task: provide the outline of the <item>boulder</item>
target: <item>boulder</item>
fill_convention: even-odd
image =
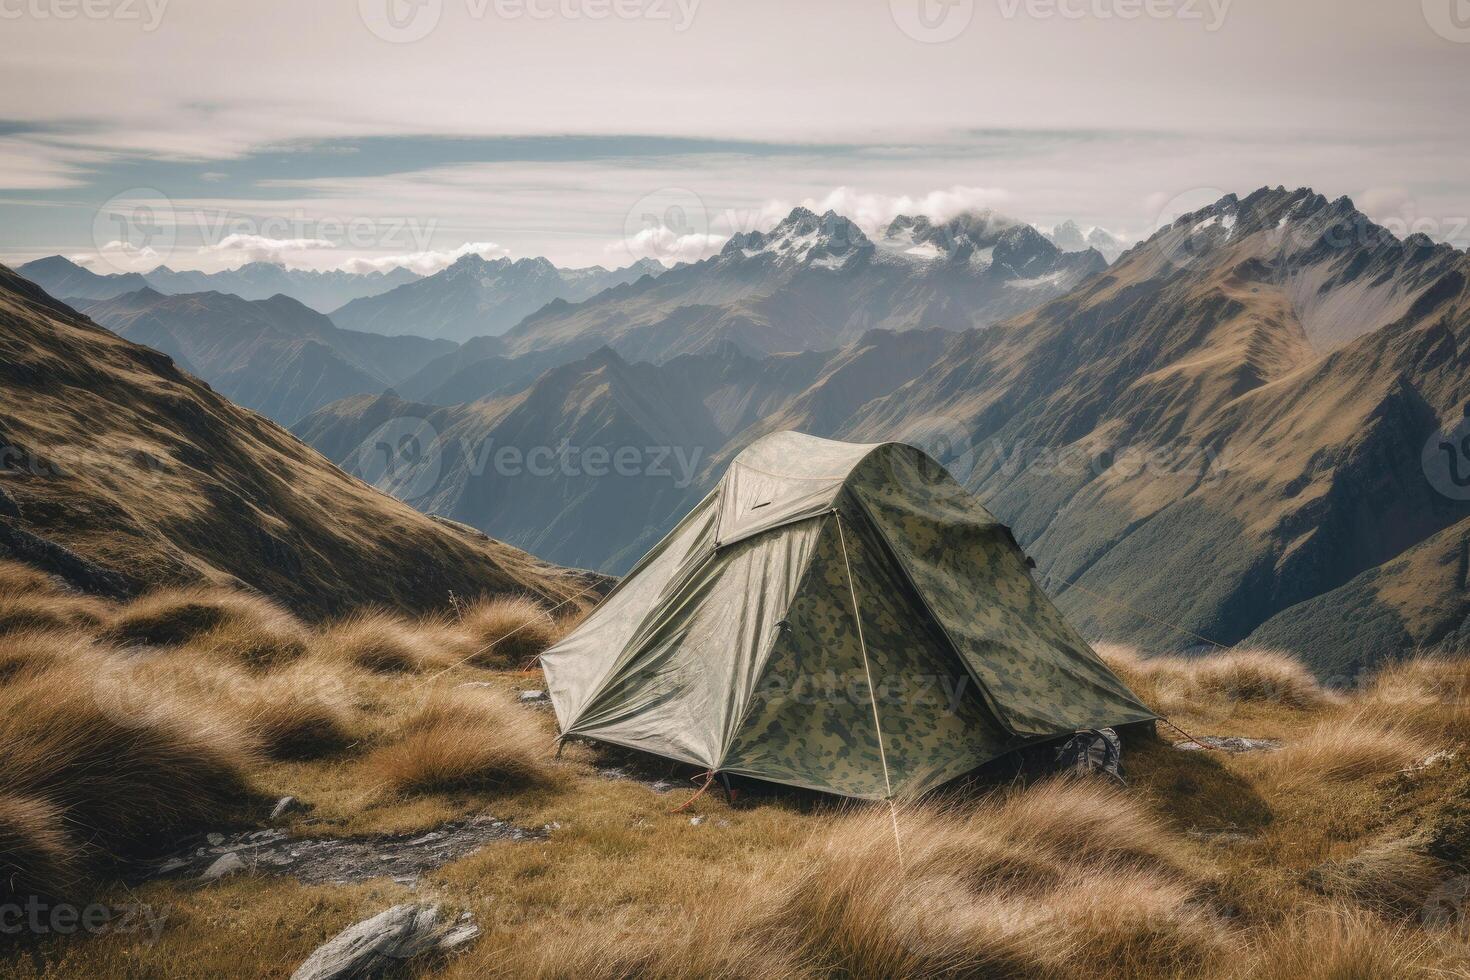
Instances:
[[[467,915],[455,923],[443,924],[438,906],[409,903],[392,907],[343,931],[312,953],[293,974],[291,980],[343,980],[379,977],[414,957],[433,951],[446,951],[467,943],[478,935],[479,929]]]

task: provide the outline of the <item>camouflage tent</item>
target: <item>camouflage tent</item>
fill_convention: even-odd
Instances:
[[[934,460],[907,444],[855,445],[781,431],[757,441],[736,458],[717,487],[629,573],[580,627],[541,657],[562,732],[645,751],[708,769],[865,799],[923,792],[1026,743],[1084,730],[1148,720],[1155,717],[1100,660],[1037,586],[1013,537]]]

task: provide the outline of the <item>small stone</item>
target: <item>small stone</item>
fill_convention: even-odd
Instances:
[[[495,686],[492,682],[465,682],[455,686],[461,688],[481,689],[492,688]]]
[[[655,782],[651,785],[651,789],[657,793],[664,793],[670,791],[675,788],[674,784],[668,781],[660,780]]]
[[[207,843],[212,846],[217,847],[223,844],[225,839],[223,835],[218,833],[211,833],[206,836]]]
[[[238,855],[232,852],[223,855],[216,859],[204,872],[201,876],[202,880],[210,881],[219,879],[246,869],[246,865]]]
[[[292,813],[303,812],[308,808],[293,796],[284,796],[277,801],[270,815],[271,821],[277,821]]]
[[[702,815],[690,818],[690,824],[694,826],[699,826],[704,823],[707,818]]]
[[[519,700],[524,703],[538,703],[547,700],[547,691],[538,689],[536,690],[523,690],[519,692]]]

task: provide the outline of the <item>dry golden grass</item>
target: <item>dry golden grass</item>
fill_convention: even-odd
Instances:
[[[1324,909],[1298,916],[1283,925],[1267,930],[1255,945],[1254,954],[1237,976],[1254,980],[1397,980],[1403,978],[1435,976],[1430,957],[1430,940],[1421,933],[1359,909],[1346,907]]]
[[[1439,657],[1419,657],[1387,666],[1376,674],[1358,704],[1363,716],[1383,723],[1397,725],[1430,739],[1442,740],[1463,738],[1470,729],[1470,661]]]
[[[399,741],[377,748],[366,760],[366,766],[385,787],[396,792],[434,792],[472,787],[506,789],[546,782],[551,778],[551,742],[528,716],[504,695],[489,689],[441,689],[431,692],[423,706],[401,728]]]
[[[0,636],[20,631],[93,629],[103,622],[109,611],[108,604],[89,597],[44,592],[29,594],[0,593]]]
[[[410,970],[464,977],[841,978],[938,975],[1043,978],[1209,978],[1455,976],[1465,951],[1417,920],[1416,911],[1454,869],[1470,787],[1470,765],[1417,762],[1468,737],[1451,697],[1467,673],[1453,663],[1426,660],[1389,668],[1363,693],[1328,697],[1289,659],[1255,652],[1194,661],[1105,650],[1140,696],[1198,733],[1273,736],[1286,743],[1279,753],[1185,753],[1150,738],[1129,743],[1129,787],[1062,779],[904,805],[898,815],[902,860],[884,806],[811,806],[789,796],[751,797],[732,807],[713,791],[676,814],[689,792],[657,794],[643,784],[598,775],[607,758],[576,743],[553,763],[553,717],[513,703],[523,677],[456,662],[490,645],[480,663],[518,669],[568,626],[525,599],[480,602],[451,619],[372,613],[310,631],[249,596],[239,606],[213,591],[109,609],[101,630],[15,631],[0,640],[0,879],[23,892],[71,889],[101,851],[134,855],[224,822],[259,826],[270,797],[292,794],[313,805],[294,830],[316,836],[419,832],[487,811],[522,827],[554,826],[549,839],[498,843],[428,875],[434,899],[474,911],[486,933],[460,957]],[[86,889],[111,901],[144,901],[170,914],[157,945],[142,936],[37,940],[27,956],[0,956],[4,975],[286,975],[337,929],[414,895],[385,878],[361,886],[308,888],[266,873],[209,885],[161,880],[127,890],[101,874]],[[236,637],[276,635],[305,644],[307,656],[251,653]],[[0,566],[0,593],[28,599],[41,585]],[[98,635],[160,643],[120,650]],[[521,628],[527,645],[488,642]]]
[[[1307,668],[1289,655],[1267,650],[1228,651],[1197,658],[1170,656],[1146,657],[1130,646],[1100,643],[1096,648],[1101,656],[1145,702],[1165,711],[1211,699],[1230,704],[1265,704],[1297,709],[1311,709],[1323,706],[1330,699]]]
[[[1422,839],[1396,838],[1372,843],[1348,857],[1328,862],[1312,872],[1311,881],[1325,893],[1341,899],[1347,899],[1384,914],[1406,917],[1417,916],[1423,909],[1426,899],[1451,873],[1442,863],[1425,852],[1425,843]]]
[[[0,690],[0,783],[7,791],[46,801],[62,811],[66,827],[84,842],[114,853],[128,853],[215,818],[246,795],[246,774],[258,761],[255,742],[223,714],[200,705],[134,689],[127,675],[65,667],[22,677]]]
[[[367,670],[383,673],[402,673],[448,667],[468,653],[468,640],[445,619],[431,618],[416,622],[382,611],[359,613],[324,628],[313,643],[313,652],[319,657],[330,661],[352,664]]]
[[[542,605],[529,598],[516,596],[480,599],[462,611],[458,624],[472,645],[473,654],[470,662],[478,666],[494,668],[523,668],[542,652],[560,639],[570,627],[570,622],[553,618]]]
[[[56,593],[60,590],[55,580],[48,575],[20,562],[9,560],[0,560],[0,595]]]
[[[1341,717],[1322,722],[1278,751],[1258,756],[1254,762],[1265,778],[1279,788],[1323,781],[1341,783],[1377,778],[1404,769],[1429,755],[1434,747],[1408,732],[1381,727],[1361,715]]]
[[[227,656],[246,666],[261,668],[288,662],[306,653],[307,628],[289,612],[271,601],[246,592],[200,587],[160,590],[143,597],[122,608],[109,623],[104,635],[118,645],[173,646],[185,644]]]
[[[50,897],[68,896],[76,886],[80,876],[74,847],[64,830],[63,813],[57,806],[41,798],[0,793],[0,875],[0,901],[33,894]]]

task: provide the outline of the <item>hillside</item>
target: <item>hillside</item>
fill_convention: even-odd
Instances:
[[[477,362],[498,369],[479,389],[466,388],[467,402],[446,406],[405,400],[392,393],[346,399],[315,412],[292,428],[299,437],[344,467],[352,467],[364,440],[396,418],[400,428],[423,426],[438,437],[433,454],[422,468],[372,474],[380,489],[397,494],[423,510],[465,522],[552,561],[616,573],[626,570],[719,478],[727,458],[770,427],[830,428],[847,419],[861,404],[912,379],[933,362],[949,335],[941,329],[900,333],[876,331],[841,350],[752,357],[729,344],[705,354],[680,356],[664,364],[629,363],[607,347],[529,380],[518,358]]]
[[[438,523],[347,476],[274,424],[231,403],[176,367],[165,355],[119,338],[0,266],[0,377],[8,396],[0,406],[0,439],[5,447],[0,486],[0,552],[32,563],[90,591],[125,594],[154,585],[206,582],[248,585],[311,617],[376,603],[411,609],[439,606],[450,596],[518,590],[558,596],[574,590],[572,577],[513,548]]]
[[[1470,336],[1470,258],[1417,237],[1402,242],[1357,213],[1351,202],[1278,189],[1223,200],[1159,233],[1071,295],[985,332],[961,335],[925,375],[866,408],[840,432],[851,438],[878,438],[916,415],[951,418],[969,440],[951,464],[969,474],[969,484],[1035,554],[1048,586],[1087,632],[1173,647],[1194,642],[1166,622],[1231,645],[1274,617],[1283,617],[1263,634],[1304,652],[1320,670],[1334,670],[1362,656],[1381,656],[1386,640],[1433,643],[1453,637],[1464,619],[1464,605],[1432,559],[1406,562],[1437,581],[1396,582],[1399,596],[1419,593],[1419,601],[1390,601],[1403,622],[1343,647],[1341,630],[1314,627],[1333,616],[1366,614],[1328,603],[1327,595],[1442,532],[1450,536],[1435,551],[1453,553],[1455,533],[1470,507],[1433,489],[1419,459],[1429,436],[1462,414]],[[1313,599],[1318,613],[1289,610]],[[1377,591],[1360,581],[1354,595]]]
[[[599,266],[579,269],[560,269],[544,258],[487,260],[476,254],[467,254],[442,271],[370,298],[357,299],[332,312],[333,320],[343,328],[381,333],[407,333],[462,342],[478,336],[495,336],[503,333],[527,316],[553,301],[580,302],[612,287],[663,273],[663,267],[653,260],[642,260],[625,268],[609,270]]]
[[[325,404],[350,395],[381,392],[455,349],[453,343],[411,336],[390,336],[342,330],[325,316],[282,294],[256,302],[217,292],[169,296],[147,289],[84,306],[81,312],[123,337],[163,352],[236,403],[288,425]]]

